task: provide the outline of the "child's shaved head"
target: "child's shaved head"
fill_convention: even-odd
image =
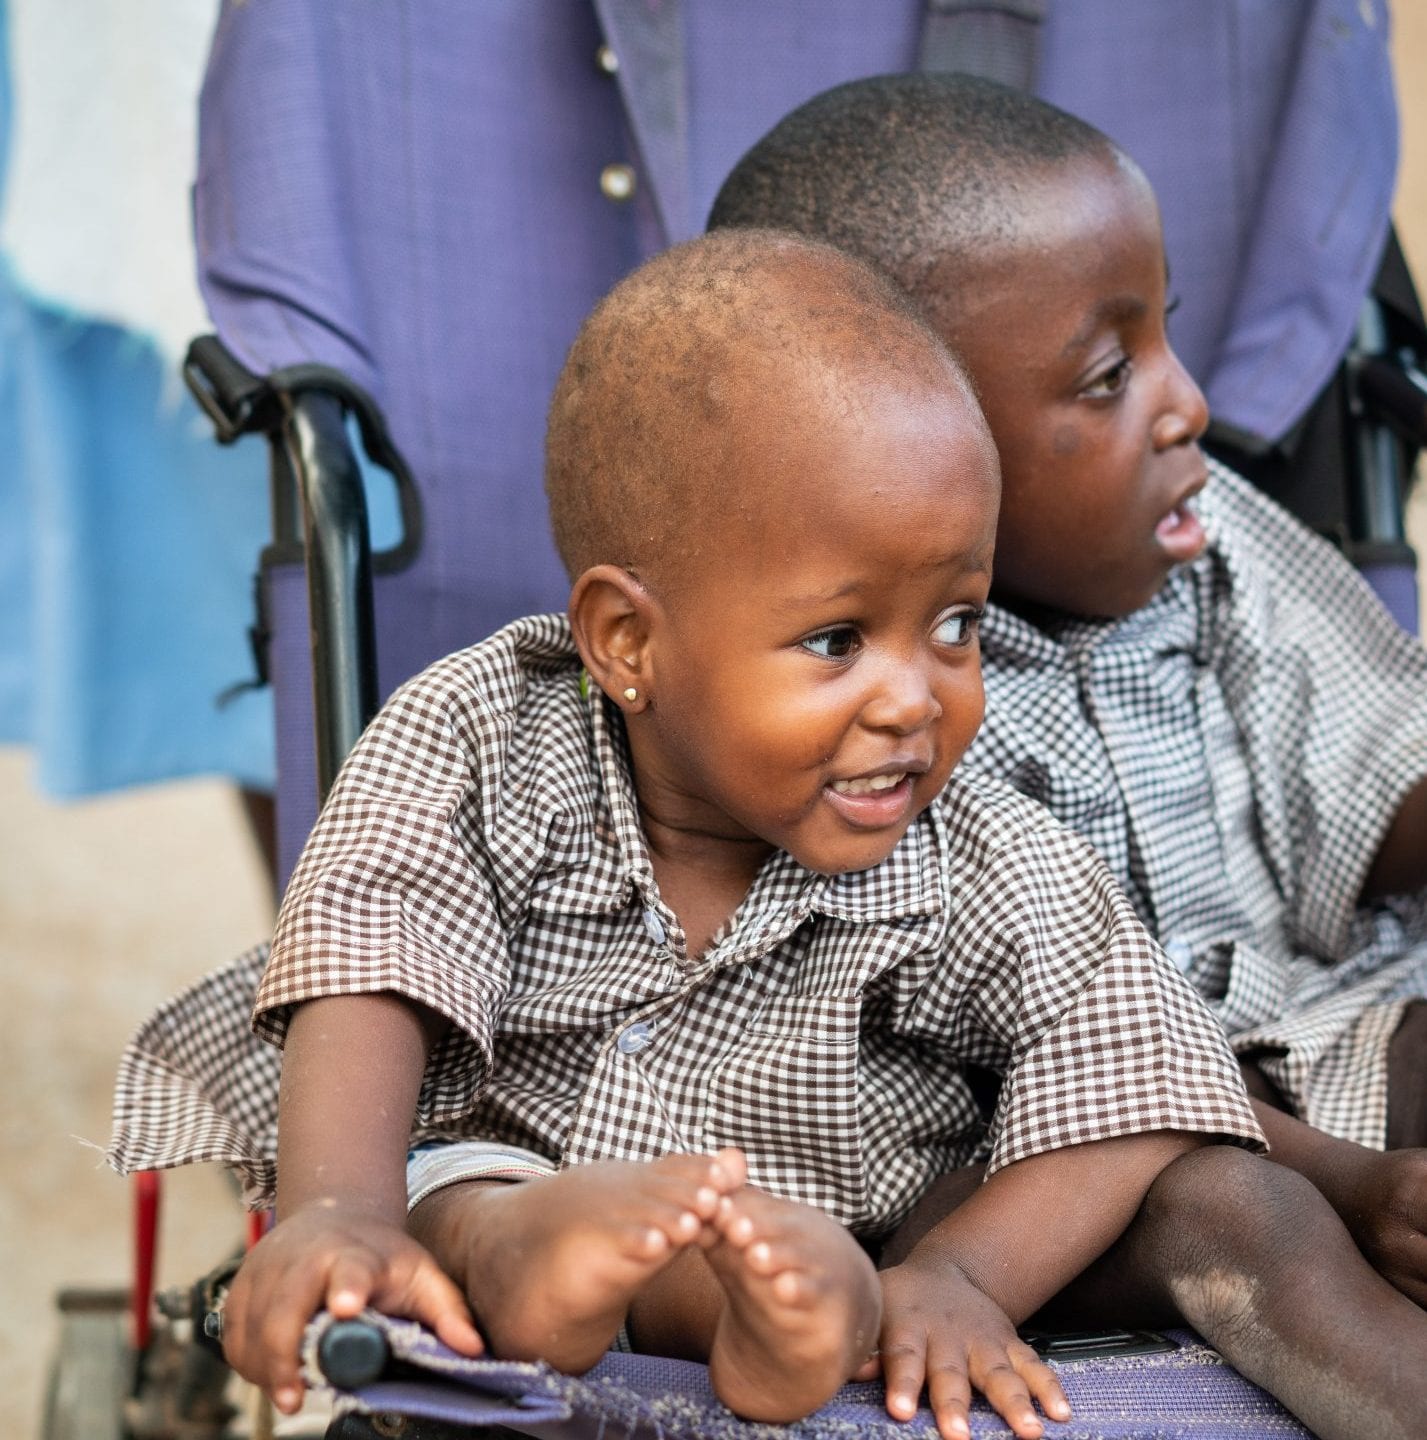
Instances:
[[[590,315],[570,351],[552,400],[547,437],[545,480],[556,544],[572,580],[599,563],[618,565],[657,588],[718,551],[719,512],[746,508],[753,497],[741,497],[745,468],[739,458],[767,424],[769,396],[779,397],[778,423],[789,430],[816,425],[824,404],[857,407],[859,386],[959,392],[975,408],[964,374],[913,303],[870,266],[830,246],[773,231],[737,228],[667,250],[620,283]]]
[[[710,230],[747,225],[782,228],[824,240],[881,266],[924,307],[944,334],[949,330],[961,278],[982,258],[1021,238],[1019,203],[1037,174],[1080,157],[1129,163],[1101,131],[1043,101],[989,81],[957,73],[871,77],[826,91],[787,116],[740,160],[717,195],[709,220]]]

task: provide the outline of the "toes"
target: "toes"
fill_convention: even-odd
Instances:
[[[652,1262],[661,1259],[673,1251],[694,1243],[699,1237],[704,1224],[697,1214],[690,1210],[667,1206],[657,1206],[637,1216],[625,1229],[634,1257]]]
[[[712,1183],[724,1194],[730,1194],[742,1188],[748,1181],[747,1162],[743,1152],[736,1148],[730,1147],[722,1150],[714,1157],[710,1178]]]
[[[688,1208],[703,1222],[711,1221],[715,1216],[721,1198],[737,1185],[730,1183],[730,1173],[734,1171],[739,1178],[747,1175],[740,1151],[725,1151],[722,1156],[738,1156],[738,1163],[716,1157],[689,1155],[671,1155],[660,1158],[647,1168],[651,1187],[671,1200]]]
[[[794,1308],[805,1302],[808,1298],[809,1287],[804,1276],[795,1270],[787,1269],[776,1274],[771,1281],[771,1289],[775,1299],[787,1308]]]
[[[757,1231],[754,1219],[745,1208],[740,1207],[726,1195],[720,1201],[714,1219],[716,1227],[725,1240],[735,1249],[744,1250],[754,1242]]]
[[[650,1226],[638,1232],[634,1247],[639,1258],[653,1261],[662,1258],[671,1248],[669,1239],[664,1231],[656,1227]]]

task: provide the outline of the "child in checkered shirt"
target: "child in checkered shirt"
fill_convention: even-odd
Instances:
[[[1168,343],[1169,282],[1155,197],[1141,170],[1102,133],[1040,100],[970,76],[879,76],[829,90],[784,119],[738,163],[715,202],[710,226],[771,225],[830,241],[885,268],[917,301],[970,373],[1001,455],[1003,491],[991,601],[981,628],[988,715],[966,765],[1005,778],[1094,843],[1156,936],[1212,1006],[1231,1037],[1275,1159],[1307,1176],[1330,1202],[1370,1261],[1405,1297],[1427,1305],[1427,778],[1427,653],[1392,622],[1342,556],[1198,448],[1207,407]],[[940,1214],[964,1183],[948,1178],[926,1212]]]
[[[535,616],[435,665],[396,694],[350,756],[292,879],[256,1004],[260,1033],[284,1040],[276,1166],[278,1223],[242,1265],[223,1312],[227,1356],[289,1411],[299,1402],[298,1337],[316,1308],[352,1315],[366,1305],[423,1320],[454,1348],[586,1369],[624,1332],[637,1349],[707,1360],[715,1391],[740,1416],[784,1422],[812,1412],[852,1375],[882,1372],[891,1416],[910,1418],[925,1387],[944,1440],[964,1438],[973,1386],[1028,1440],[1071,1413],[1055,1374],[1015,1332],[1020,1321],[1127,1286],[1196,1326],[1332,1435],[1349,1433],[1317,1401],[1316,1375],[1345,1350],[1376,1349],[1378,1380],[1394,1337],[1427,1345],[1427,1319],[1365,1266],[1314,1192],[1253,1153],[1262,1140],[1223,1036],[1084,843],[1005,785],[952,772],[983,716],[976,633],[989,584],[999,481],[991,439],[963,374],[912,304],[860,261],[795,238],[741,230],[670,251],[614,290],[576,340],[552,405],[546,474],[556,535],[574,582],[568,617]],[[133,1052],[141,1100],[120,1099],[116,1164],[260,1155],[229,1123],[265,1137],[269,1091],[246,1051],[223,1049],[218,1011],[245,988],[226,975],[164,1016]],[[935,1176],[981,1157],[977,1193],[913,1240],[897,1231]],[[1381,1435],[1408,1434],[1424,1417],[1373,1386],[1340,1390]],[[1276,1281],[1285,1247],[1310,1243],[1325,1304]],[[1005,1076],[989,1127],[967,1076],[974,1068]],[[1232,1234],[1224,1204],[1251,1192],[1261,1203],[1258,1230]],[[181,1067],[208,1069],[198,1089],[171,1088]],[[456,1142],[406,1155],[416,1137]],[[872,1266],[890,1236],[898,1263]]]

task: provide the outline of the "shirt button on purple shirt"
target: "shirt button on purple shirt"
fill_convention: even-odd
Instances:
[[[633,167],[624,162],[607,164],[600,172],[599,183],[601,191],[607,199],[617,203],[626,202],[632,198],[637,187],[637,177]]]

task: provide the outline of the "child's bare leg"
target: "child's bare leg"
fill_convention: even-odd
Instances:
[[[634,1296],[682,1251],[701,1240],[723,1197],[744,1183],[747,1171],[740,1151],[723,1151],[717,1157],[676,1155],[645,1163],[605,1162],[577,1167],[547,1178],[512,1184],[480,1181],[443,1187],[421,1202],[410,1215],[410,1231],[463,1287],[492,1353],[508,1359],[540,1359],[565,1372],[578,1373],[596,1363],[613,1343]]]
[[[1407,1440],[1427,1434],[1427,1389],[1415,1379],[1427,1347],[1427,1315],[1370,1267],[1325,1199],[1306,1179],[1290,1170],[1229,1146],[1209,1146],[1177,1159],[1160,1174],[1123,1238],[1037,1316],[1036,1321],[1061,1328],[1188,1323],[1242,1373],[1269,1390],[1323,1440]]]
[[[1051,1329],[1191,1325],[1241,1372],[1272,1393],[1324,1440],[1406,1440],[1427,1434],[1427,1389],[1414,1381],[1419,1357],[1427,1353],[1427,1315],[1379,1275],[1366,1260],[1323,1195],[1301,1175],[1231,1146],[1208,1146],[1177,1159],[1160,1174],[1121,1240],[1031,1319],[1035,1325]],[[980,1168],[974,1167],[942,1178],[884,1250],[883,1264],[896,1263],[924,1232],[968,1197],[980,1184]]]

